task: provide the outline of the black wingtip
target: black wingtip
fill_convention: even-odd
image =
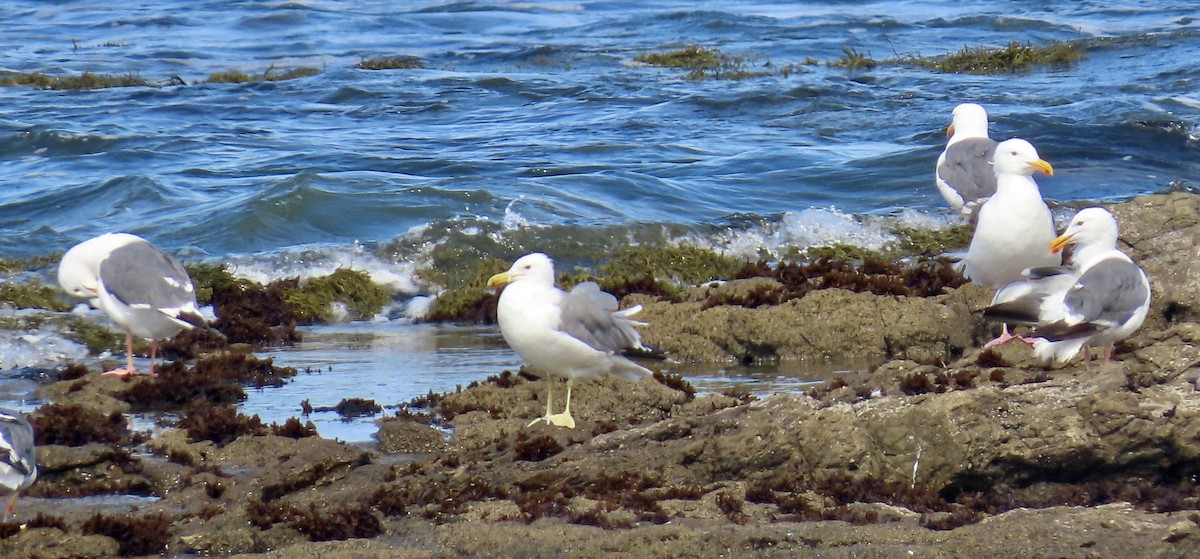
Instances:
[[[1037,325],[1039,318],[1039,306],[1019,301],[996,304],[974,312],[989,321],[1014,324]]]
[[[1073,325],[1069,325],[1064,322],[1060,321],[1054,323],[1035,328],[1032,335],[1046,339],[1050,341],[1059,341],[1087,336],[1098,332],[1101,328],[1095,324],[1091,323],[1082,323]]]
[[[628,348],[622,352],[623,357],[631,358],[663,361],[667,359],[666,353],[656,348],[643,345],[639,348]]]
[[[202,315],[192,312],[182,312],[176,317],[180,320],[193,327],[201,329],[208,333],[216,335],[222,338],[226,337],[223,333],[212,327]]]

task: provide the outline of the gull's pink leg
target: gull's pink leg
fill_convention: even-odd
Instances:
[[[104,375],[114,375],[127,376],[137,374],[133,361],[133,354],[132,350],[133,338],[132,333],[127,332],[126,341],[126,346],[127,350],[126,354],[127,360],[127,367],[123,369],[116,369],[105,372]]]
[[[1009,341],[1009,340],[1016,339],[1031,346],[1035,345],[1032,338],[1028,338],[1024,336],[1015,336],[1008,332],[1007,324],[1002,324],[1002,333],[996,338],[984,344],[983,349],[989,349]]]
[[[1104,347],[1104,364],[1106,365],[1110,362],[1111,356],[1114,350],[1114,344],[1109,344]]]
[[[11,517],[12,519],[15,509],[15,507],[19,493],[15,492],[7,499],[7,503],[5,507],[4,521],[8,521]]]
[[[156,376],[154,369],[156,354],[157,350],[158,340],[156,339],[151,340],[150,353],[150,363],[148,375],[152,377]]]

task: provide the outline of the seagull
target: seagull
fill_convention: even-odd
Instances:
[[[72,296],[89,298],[92,305],[101,308],[126,331],[127,367],[104,373],[126,376],[139,373],[134,367],[132,348],[134,335],[151,340],[149,375],[154,376],[154,365],[159,339],[173,336],[182,329],[197,326],[206,327],[206,322],[197,309],[194,287],[188,274],[177,261],[141,237],[124,233],[108,233],[85,241],[68,250],[60,262],[58,280],[61,287]]]
[[[499,326],[505,340],[536,374],[548,377],[547,407],[545,415],[531,422],[529,426],[540,422],[573,429],[576,423],[569,412],[573,379],[599,378],[608,373],[633,382],[650,375],[651,371],[620,355],[626,351],[651,351],[642,345],[640,335],[633,325],[642,325],[628,318],[641,310],[640,305],[619,312],[617,299],[593,282],[579,283],[569,293],[555,287],[553,263],[544,253],[532,253],[517,259],[508,271],[491,276],[487,284],[492,287],[505,286],[500,294],[497,310]],[[556,377],[565,377],[567,381],[566,404],[562,413],[551,414],[552,379]]]
[[[1086,346],[1103,346],[1104,364],[1109,363],[1115,342],[1131,335],[1145,320],[1151,301],[1151,288],[1145,273],[1125,254],[1117,249],[1118,225],[1112,214],[1101,208],[1088,208],[1076,213],[1064,233],[1051,242],[1050,249],[1056,254],[1068,245],[1074,245],[1073,266],[1032,272],[1030,279],[1014,284],[1007,300],[984,310],[983,317],[1034,325],[1033,336],[1044,339],[1035,343],[1035,355],[1044,361],[1064,364]],[[1089,363],[1089,354],[1084,351],[1085,364]]]
[[[34,434],[32,425],[23,414],[8,409],[0,408],[0,495],[9,495],[5,507],[4,520],[11,518],[20,492],[31,486],[37,478],[37,466],[34,451]]]
[[[1046,249],[1055,236],[1055,230],[1050,210],[1043,200],[1032,174],[1037,171],[1053,176],[1053,166],[1040,158],[1035,148],[1024,139],[1009,139],[997,144],[993,159],[993,166],[997,181],[997,192],[979,208],[977,224],[964,261],[964,275],[974,282],[991,286],[1001,293],[1003,286],[1023,278],[1022,273],[1027,268],[1058,266],[1062,263],[1060,255]],[[984,346],[988,348],[1013,338],[1005,325],[1000,336]],[[994,298],[992,304],[1000,302]]]
[[[973,103],[965,103],[957,106],[952,112],[952,122],[947,129],[948,140],[946,147],[937,160],[935,171],[935,182],[942,196],[952,208],[974,221],[976,209],[996,192],[996,177],[992,167],[992,158],[998,142],[988,137],[988,117],[984,107]]]

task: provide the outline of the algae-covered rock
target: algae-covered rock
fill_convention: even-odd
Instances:
[[[764,363],[782,360],[809,360],[819,362],[837,359],[881,359],[904,356],[924,360],[939,358],[950,360],[975,343],[983,321],[961,306],[944,304],[931,298],[879,296],[836,289],[814,291],[803,297],[777,305],[750,309],[732,306],[719,306],[703,309],[701,303],[648,303],[637,318],[649,324],[640,328],[647,343],[664,351],[674,359],[687,362],[721,362]]]

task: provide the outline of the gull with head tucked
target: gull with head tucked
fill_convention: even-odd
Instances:
[[[61,287],[71,295],[89,298],[92,305],[103,309],[110,318],[126,331],[127,366],[104,374],[134,375],[138,373],[133,365],[132,345],[134,336],[151,340],[149,374],[152,376],[159,339],[173,336],[182,329],[206,325],[204,318],[198,313],[193,284],[188,274],[178,262],[141,237],[124,233],[109,233],[85,241],[73,247],[64,254],[58,270],[58,280]]]
[[[627,318],[641,310],[640,305],[619,312],[616,297],[603,291],[593,282],[579,283],[569,293],[555,287],[552,259],[541,253],[531,253],[516,260],[508,271],[492,276],[487,284],[494,287],[505,286],[499,297],[497,311],[499,326],[504,339],[538,376],[549,377],[545,415],[531,422],[530,426],[542,421],[552,425],[573,428],[576,424],[570,413],[572,380],[600,377],[609,373],[633,382],[651,374],[649,370],[631,361],[621,354],[626,351],[648,351],[634,326],[640,324]],[[557,377],[567,378],[566,404],[562,413],[551,414],[552,380]]]

